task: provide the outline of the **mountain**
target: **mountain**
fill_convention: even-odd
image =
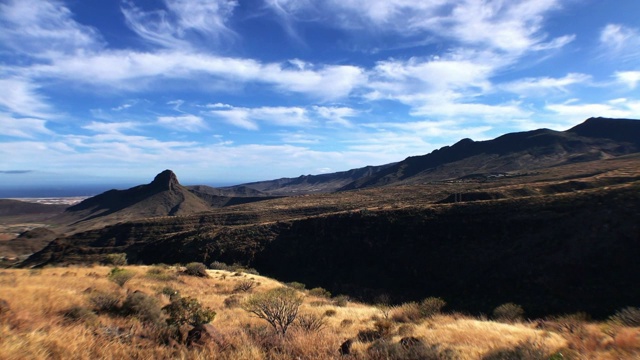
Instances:
[[[222,190],[231,191],[239,191],[236,189],[252,189],[263,194],[278,196],[285,196],[320,193],[327,193],[335,191],[359,179],[373,175],[393,165],[394,164],[387,164],[378,166],[368,166],[341,172],[316,175],[303,175],[296,178],[282,178],[274,180],[263,181],[248,183],[236,186],[221,188]]]
[[[570,163],[604,159],[640,151],[640,120],[591,118],[583,123],[564,132],[543,129],[507,134],[491,140],[477,142],[470,139],[464,139],[451,146],[446,146],[426,155],[410,157],[371,175],[360,178],[338,190],[349,190],[390,185],[424,183],[458,179],[471,176],[484,177],[499,174],[518,173]]]
[[[118,222],[149,217],[184,215],[211,210],[211,206],[180,184],[175,174],[170,170],[165,170],[156,176],[151,183],[124,190],[111,190],[90,198],[70,207],[57,219],[59,223],[72,223],[73,227],[97,227]]]

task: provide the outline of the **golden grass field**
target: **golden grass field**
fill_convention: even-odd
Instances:
[[[401,323],[394,320],[402,307],[381,308],[349,301],[345,306],[336,306],[331,298],[311,296],[307,290],[298,291],[304,298],[299,314],[315,314],[324,320],[324,329],[309,332],[293,325],[284,337],[275,334],[265,321],[253,316],[238,306],[225,305],[225,300],[235,295],[240,303],[253,294],[285,285],[272,279],[252,274],[208,269],[209,278],[182,275],[175,267],[145,266],[125,266],[136,275],[122,287],[108,280],[109,266],[87,267],[52,267],[39,270],[7,269],[0,271],[0,298],[6,301],[9,310],[0,308],[0,359],[290,359],[375,359],[394,358],[370,351],[374,343],[355,340],[350,355],[341,355],[338,350],[345,340],[357,338],[359,331],[375,329],[376,324],[387,324],[384,338],[376,343],[396,344],[404,337],[414,337],[440,354],[437,358],[464,359],[497,359],[495,352],[524,346],[523,358],[541,358],[530,354],[545,354],[542,358],[563,359],[640,359],[640,328],[626,327],[609,322],[589,322],[573,318],[502,323],[480,318],[447,312],[412,323]],[[197,298],[203,306],[212,308],[217,314],[212,322],[222,339],[203,346],[188,347],[179,343],[167,344],[157,341],[153,329],[133,316],[102,314],[85,319],[71,320],[62,314],[73,306],[91,308],[89,298],[95,291],[116,294],[123,298],[129,293],[138,290],[155,297],[164,305],[169,303],[168,297],[160,293],[164,287],[171,287],[185,296]],[[252,281],[258,284],[247,292],[234,291],[240,282]],[[150,275],[150,269],[155,269],[156,276]]]

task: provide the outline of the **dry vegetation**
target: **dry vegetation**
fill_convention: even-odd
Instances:
[[[0,359],[137,359],[141,358],[226,359],[441,359],[536,359],[541,358],[568,359],[604,359],[637,358],[640,354],[640,329],[624,325],[620,321],[588,322],[578,316],[531,322],[516,321],[505,323],[456,314],[424,313],[425,302],[397,307],[371,306],[324,296],[315,296],[304,290],[296,290],[303,299],[296,322],[284,336],[279,335],[264,321],[242,309],[248,297],[285,285],[259,275],[222,270],[207,270],[208,277],[189,276],[173,267],[162,266],[124,267],[124,271],[132,272],[135,276],[120,286],[109,278],[112,267],[81,267],[47,268],[40,270],[1,270],[0,278]],[[181,297],[197,299],[202,306],[213,310],[217,313],[212,323],[217,332],[212,340],[203,344],[185,345],[183,341],[167,333],[166,312],[154,313],[153,309],[169,304],[172,297],[179,293]],[[348,339],[352,339],[348,355],[342,355],[339,350]],[[147,302],[136,302],[138,308],[130,306],[135,294]],[[422,316],[409,314],[416,309],[423,309]],[[292,284],[290,288],[301,288],[300,284]],[[110,306],[121,310],[109,311]],[[625,319],[634,316],[624,313]]]

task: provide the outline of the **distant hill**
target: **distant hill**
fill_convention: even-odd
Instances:
[[[295,178],[286,178],[248,183],[236,186],[221,188],[228,192],[254,190],[263,195],[294,195],[333,192],[391,185],[414,184],[454,180],[466,177],[484,178],[501,174],[527,171],[564,164],[610,158],[640,151],[640,121],[628,119],[590,118],[585,122],[566,131],[556,131],[544,129],[506,134],[488,141],[474,141],[470,139],[463,139],[453,145],[443,147],[425,155],[410,157],[400,162],[376,166],[369,166],[342,172],[317,175],[305,175]]]
[[[339,189],[349,190],[390,185],[424,183],[457,179],[474,175],[479,177],[509,173],[528,171],[570,163],[604,159],[640,151],[640,120],[591,118],[583,123],[564,132],[543,129],[507,134],[491,140],[477,142],[470,139],[464,139],[451,146],[445,146],[426,155],[411,157],[368,176],[363,177]]]
[[[35,215],[38,214],[53,214],[60,213],[68,207],[67,205],[57,205],[43,204],[23,201],[10,199],[0,199],[0,217],[7,216]]]

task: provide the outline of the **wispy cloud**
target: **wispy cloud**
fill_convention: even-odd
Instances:
[[[46,127],[46,122],[45,120],[30,118],[16,118],[8,114],[0,112],[0,121],[1,135],[15,137],[33,139],[38,135],[51,135],[54,133]]]
[[[631,90],[636,88],[640,82],[640,71],[618,71],[614,75],[618,82],[623,84]]]
[[[163,0],[165,8],[151,11],[146,11],[136,6],[133,1],[125,0],[121,9],[127,24],[135,33],[148,42],[167,48],[174,48],[185,49],[192,48],[197,39],[194,35],[200,34],[205,36],[209,45],[212,41],[216,43],[222,40],[234,37],[234,32],[225,24],[238,4],[235,0]]]
[[[177,131],[198,132],[208,128],[205,121],[201,117],[189,114],[185,115],[177,116],[161,116],[157,118],[158,124],[173,129]]]
[[[93,121],[88,124],[83,126],[82,128],[98,133],[115,134],[121,134],[125,130],[138,130],[141,125],[140,123],[128,121],[124,122],[101,122]]]
[[[39,93],[39,86],[29,79],[21,78],[6,78],[0,80],[0,107],[9,112],[22,116],[45,118],[50,118],[54,117],[51,113],[52,107],[49,105],[44,96]]]
[[[523,96],[543,96],[549,94],[549,92],[559,92],[568,93],[570,85],[583,84],[591,80],[591,76],[587,74],[577,73],[570,73],[565,76],[560,78],[545,77],[531,78],[525,78],[504,84],[499,87],[507,91],[516,93]]]
[[[208,114],[218,117],[235,126],[249,130],[259,130],[258,122],[264,122],[271,125],[289,127],[298,127],[311,124],[311,120],[308,118],[306,109],[298,107],[264,107],[254,108],[232,107],[213,107],[218,110],[209,111]]]
[[[76,53],[102,47],[103,43],[99,34],[94,28],[77,23],[73,18],[71,11],[59,1],[53,0],[9,0],[0,4],[0,44],[27,55],[37,57],[50,57],[60,53]]]
[[[632,63],[640,66],[640,32],[637,28],[633,28],[618,24],[607,24],[601,31],[599,40],[600,41],[602,56],[609,58],[614,58],[619,61]]]

